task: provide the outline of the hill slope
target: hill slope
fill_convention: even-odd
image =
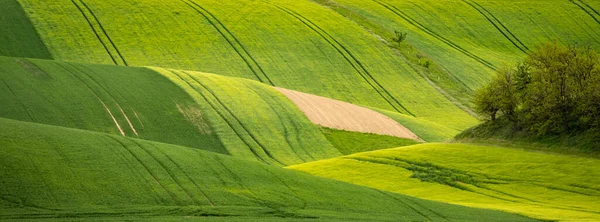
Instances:
[[[26,57],[35,58],[50,59],[52,58],[51,54],[43,43],[25,12],[17,0],[4,0],[0,9],[0,30],[4,30],[0,34],[0,56]]]
[[[0,219],[71,218],[99,217],[140,218],[155,216],[181,217],[186,216],[248,216],[316,218],[326,219],[413,220],[434,220],[438,219],[467,220],[485,219],[491,221],[527,221],[527,218],[499,212],[469,208],[416,199],[325,179],[316,178],[304,174],[200,150],[106,134],[17,121],[0,118],[0,145],[3,149],[1,154]]]
[[[150,69],[104,65],[92,65],[28,59],[16,59],[0,56],[0,102],[0,117],[89,130],[133,137],[192,147],[278,165],[287,165],[342,155],[324,137],[317,126],[312,124],[294,104],[271,87],[251,81],[194,72],[170,71],[163,74]],[[179,75],[189,83],[174,78]]]
[[[32,0],[20,0],[25,9],[54,57],[59,60],[138,66],[149,66],[200,71],[258,80],[265,83],[362,105],[399,112],[465,129],[475,124],[476,120],[461,110],[430,86],[409,66],[376,38],[356,24],[331,10],[309,1],[254,1],[246,0],[233,2],[177,0],[163,1],[130,1],[62,0],[51,3]]]
[[[288,167],[322,177],[331,178],[388,191],[429,199],[475,207],[503,210],[542,219],[567,221],[596,220],[600,219],[600,180],[600,175],[596,169],[600,166],[600,161],[596,159],[539,153],[508,148],[476,146],[464,144],[424,144],[413,146],[362,153]]]
[[[461,102],[468,104],[473,91],[489,81],[494,70],[506,65],[511,65],[519,60],[538,45],[551,41],[557,41],[564,44],[589,45],[593,48],[600,49],[600,5],[597,1],[581,0],[520,1],[500,0],[372,0],[315,0],[347,17],[391,43],[394,31],[407,33],[407,39],[399,46],[389,43],[408,61],[413,63],[418,67],[429,61],[434,61],[429,67],[421,72],[428,79]]]

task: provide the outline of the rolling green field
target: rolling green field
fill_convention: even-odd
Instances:
[[[357,219],[382,220],[450,220],[529,221],[525,217],[494,211],[471,208],[429,201],[311,176],[301,173],[201,150],[107,134],[18,121],[0,118],[1,179],[0,219],[58,219],[95,217],[96,218],[110,217],[142,219],[156,215],[182,220],[184,216],[204,218],[211,217],[284,217],[304,219],[337,219],[344,220]]]
[[[494,70],[507,65],[511,65],[521,59],[531,50],[547,41],[555,41],[565,44],[587,45],[600,50],[600,5],[597,1],[583,0],[558,0],[542,1],[538,0],[522,1],[497,0],[376,0],[315,0],[363,26],[390,42],[394,31],[407,33],[407,40],[400,47],[396,47],[406,60],[419,65],[431,60],[434,64],[423,75],[463,104],[468,104],[473,91],[489,81]]]
[[[407,64],[396,56],[393,50],[383,44],[374,36],[356,24],[333,11],[309,1],[255,1],[243,0],[234,2],[210,1],[101,1],[62,0],[51,3],[35,0],[21,0],[22,4],[54,57],[59,60],[137,66],[148,66],[199,71],[257,80],[267,84],[314,94],[358,104],[402,113],[463,129],[473,126],[477,121],[459,108],[430,86]]]
[[[600,159],[581,150],[594,150],[595,133],[552,138],[528,137],[521,141],[511,136],[514,126],[487,130],[475,112],[472,100],[475,90],[488,83],[496,71],[523,59],[531,50],[548,41],[600,50],[600,0],[228,0],[1,0],[0,5],[0,221],[454,221],[600,221]],[[310,121],[302,111],[313,112],[328,120],[327,112],[314,108],[300,109],[275,87],[322,96],[362,106],[386,115],[419,136],[417,140],[325,128]],[[467,144],[478,136],[501,139],[504,146]],[[404,41],[394,41],[395,30],[408,36]],[[348,108],[331,105],[335,111]],[[459,143],[452,139],[465,136]],[[374,120],[365,114],[364,121]]]
[[[289,165],[342,155],[327,140],[316,125],[312,124],[294,104],[273,88],[253,81],[200,73],[159,69],[160,73],[152,69],[103,65],[93,65],[18,58],[0,57],[0,79],[4,82],[0,86],[0,100],[3,105],[0,109],[0,117],[95,131],[197,148],[277,165]],[[252,105],[252,109],[247,108],[248,103]]]
[[[392,192],[433,200],[481,208],[493,209],[516,213],[540,219],[567,221],[594,221],[600,219],[600,175],[596,169],[600,166],[599,159],[526,151],[521,149],[461,144],[439,144],[431,143],[398,148],[361,153],[342,157],[287,167],[319,176],[343,181]]]

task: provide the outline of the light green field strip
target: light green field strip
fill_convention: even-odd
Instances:
[[[210,113],[209,120],[225,146],[232,155],[276,165],[289,165],[333,157],[341,155],[327,140],[321,133],[316,125],[312,124],[300,110],[288,99],[273,88],[253,81],[239,78],[234,78],[196,72],[181,71],[158,68],[153,68],[186,90],[202,106],[205,113]]]
[[[315,175],[422,198],[475,207],[494,209],[521,214],[542,219],[568,221],[594,221],[600,219],[600,173],[596,170],[600,165],[600,161],[596,159],[541,153],[508,148],[478,146],[463,144],[424,144],[412,146],[363,153],[332,159],[288,167]]]
[[[362,105],[380,108],[425,118],[435,122],[441,121],[452,126],[464,129],[473,125],[474,119],[465,113],[428,85],[421,77],[375,37],[356,24],[331,10],[309,1],[275,1],[271,2],[246,0],[233,2],[219,1],[175,1],[115,1],[79,0],[75,3],[85,3],[83,13],[70,1],[47,2],[34,0],[21,0],[56,59],[103,63],[115,63],[112,59],[118,50],[128,65],[151,66],[200,71],[258,80],[265,83]],[[92,20],[87,21],[85,15]]]
[[[18,121],[0,118],[0,179],[0,219],[48,219],[122,217],[142,218],[156,216],[254,216],[350,220],[438,220],[442,219],[471,221],[483,218],[492,221],[526,221],[527,218],[500,212],[470,208],[417,199],[326,179],[314,177],[301,173],[213,153],[184,147],[100,133]]]
[[[35,58],[51,59],[52,57],[50,53],[40,38],[31,22],[17,0],[3,0],[0,9],[0,36],[0,56],[26,57]]]

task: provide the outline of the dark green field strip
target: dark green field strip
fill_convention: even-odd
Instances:
[[[41,39],[35,28],[22,7],[17,0],[4,0],[1,2],[0,13],[0,56],[24,57],[46,59],[52,59],[52,55]]]
[[[208,88],[190,75],[184,72],[170,71],[176,76],[198,92],[203,98],[212,108],[226,123],[237,136],[248,148],[259,161],[272,164],[279,164],[283,166],[284,164],[273,157],[270,153],[243,124],[225,104],[219,100],[217,96]],[[185,79],[181,75],[185,75]]]
[[[122,96],[116,97],[113,92],[98,82],[93,76],[100,76],[101,74],[96,73],[91,69],[87,69],[87,68],[77,64],[68,64],[77,70],[81,74],[91,81],[91,85],[94,85],[105,94],[109,96],[109,101],[115,102],[114,103],[122,115],[122,116],[126,121],[128,126],[131,131],[130,134],[133,133],[136,137],[140,138],[139,134],[132,122],[130,117],[127,114],[118,101],[125,101],[126,105],[128,103],[126,99]],[[138,128],[141,128],[142,123],[138,116]],[[131,116],[136,116],[135,114]]]
[[[523,52],[527,54],[530,49],[519,40],[503,23],[490,12],[485,8],[476,2],[469,0],[461,0],[472,7],[476,10],[490,22],[498,31],[516,47]]]
[[[316,33],[320,36],[340,54],[353,68],[371,87],[374,90],[391,106],[397,111],[402,113],[406,113],[415,116],[407,109],[380,84],[363,65],[348,49],[323,29],[305,17],[291,9],[272,4],[274,6],[296,19]]]
[[[271,84],[269,85],[274,85],[273,81],[271,80],[260,65],[248,51],[240,41],[236,38],[234,34],[229,31],[226,26],[209,11],[195,2],[191,0],[180,0],[199,13],[203,17],[214,27],[229,44],[237,53],[253,73],[260,82]]]
[[[581,0],[568,0],[577,6],[581,9],[587,14],[594,20],[596,21],[596,23],[600,24],[600,13],[593,8],[588,4]]]
[[[76,65],[67,63],[57,63],[57,65],[61,67],[68,73],[79,80],[84,86],[90,90],[104,107],[114,122],[122,136],[126,136],[127,132],[137,134],[137,133],[131,124],[129,124],[131,132],[127,130],[124,126],[123,122],[131,123],[128,118],[121,108],[116,99],[111,95],[109,91],[105,90],[101,85],[96,82],[88,75],[83,70],[78,68]],[[114,115],[120,112],[115,112],[116,108],[114,107],[118,107],[121,111],[122,115]]]
[[[12,90],[10,86],[4,79],[0,78],[1,79],[3,84],[13,97],[20,105],[20,106],[22,109],[27,115],[28,119],[33,122],[35,122],[35,121],[29,110],[27,108],[23,103],[21,100],[14,91],[15,90]]]
[[[402,11],[396,7],[388,3],[377,0],[372,0],[375,2],[400,17],[407,22],[412,25],[424,32],[441,41],[447,45],[464,54],[484,65],[493,70],[497,70],[497,67],[493,64],[461,47],[448,39],[436,33],[412,18]]]
[[[82,0],[70,0],[77,8],[85,19],[100,43],[101,43],[115,65],[128,65],[125,59],[100,22],[97,16],[93,12],[89,6]],[[108,40],[102,40],[106,38]],[[95,27],[98,26],[98,28]]]

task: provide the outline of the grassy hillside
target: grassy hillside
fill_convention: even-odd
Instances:
[[[253,81],[192,72],[175,71],[162,74],[151,69],[102,65],[91,65],[40,60],[0,57],[0,93],[0,117],[89,130],[151,140],[197,148],[263,162],[282,165],[294,164],[341,155],[324,137],[317,126],[313,125],[295,105],[271,87]]]
[[[211,0],[207,1],[127,1],[63,0],[50,3],[36,0],[20,0],[55,58],[62,60],[137,66],[151,66],[200,71],[253,79],[266,83],[363,105],[399,112],[465,129],[475,124],[475,119],[465,113],[424,81],[422,77],[375,37],[356,24],[331,10],[309,1],[252,1],[248,0],[229,2]]]
[[[288,167],[315,175],[422,198],[475,207],[494,209],[517,213],[541,219],[569,221],[600,220],[600,180],[600,175],[596,169],[600,166],[598,159],[541,153],[517,149],[461,144],[423,144],[412,146],[363,153]]]
[[[341,153],[332,146],[320,132],[317,126],[311,123],[301,111],[290,101],[272,87],[249,80],[201,73],[153,68],[184,89],[201,107],[225,146],[232,155],[249,159],[255,159],[266,163],[280,165],[289,165],[322,159],[341,155]]]
[[[31,22],[17,0],[3,0],[0,9],[0,30],[3,30],[0,33],[0,56],[28,57],[35,58],[51,59],[52,57],[50,53],[40,38]]]
[[[421,72],[427,78],[457,100],[468,105],[472,92],[490,79],[494,70],[507,64],[511,64],[523,57],[533,48],[548,41],[558,41],[564,44],[575,44],[588,45],[600,50],[600,5],[596,2],[587,0],[567,1],[558,0],[542,1],[475,0],[418,0],[315,0],[347,17],[390,42],[395,30],[409,34],[407,40],[399,46],[391,44],[408,61],[418,70],[426,61],[433,61],[430,67]]]
[[[156,215],[173,219],[194,216],[202,218],[223,216],[234,217],[291,217],[320,219],[417,220],[448,219],[452,220],[527,221],[524,217],[499,212],[469,208],[433,202],[315,177],[296,172],[195,149],[100,133],[18,121],[0,118],[0,145],[3,149],[1,154],[0,219],[68,218],[110,217],[146,219]]]

